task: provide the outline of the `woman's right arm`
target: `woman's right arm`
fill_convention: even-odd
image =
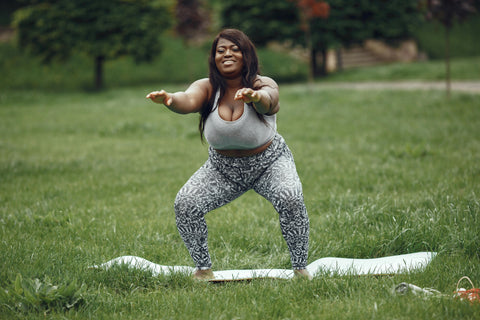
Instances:
[[[211,90],[211,86],[208,79],[202,79],[196,81],[190,85],[186,91],[182,92],[169,93],[163,90],[159,91],[153,91],[146,96],[147,99],[151,99],[153,102],[163,104],[172,111],[183,114],[199,112],[205,102],[208,98]]]

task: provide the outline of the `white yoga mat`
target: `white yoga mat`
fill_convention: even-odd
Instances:
[[[307,270],[314,276],[319,275],[382,275],[404,273],[424,269],[431,261],[436,256],[436,252],[418,252],[416,253],[370,259],[359,259],[327,257],[316,260],[307,266]],[[115,265],[127,265],[130,267],[151,272],[155,276],[162,274],[167,275],[174,273],[179,273],[190,274],[194,272],[195,268],[187,266],[168,266],[156,264],[140,257],[132,256],[122,256],[99,265],[92,266],[93,268],[108,269]],[[288,269],[250,269],[248,270],[232,270],[214,271],[215,279],[210,281],[226,281],[245,280],[257,278],[270,278],[289,279],[293,278],[293,271]]]

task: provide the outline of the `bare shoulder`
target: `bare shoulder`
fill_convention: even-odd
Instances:
[[[278,85],[272,78],[265,76],[258,75],[256,80],[256,84],[261,87],[263,86],[267,86],[272,88],[274,89],[278,89]]]
[[[208,78],[205,78],[194,81],[189,87],[188,90],[198,90],[202,91],[208,95],[210,95],[212,88],[211,84]]]
[[[212,93],[212,84],[211,84],[209,79],[207,78],[203,78],[192,83],[188,88],[186,92],[190,94],[193,94],[203,100],[208,100],[210,97]]]
[[[200,86],[205,88],[210,87],[211,89],[211,85],[210,82],[208,78],[203,78],[201,79],[197,80],[191,84],[193,85]]]
[[[199,106],[199,109],[203,104],[203,103],[209,99],[212,93],[212,87],[210,82],[208,78],[204,78],[204,79],[197,80],[190,85],[186,91],[186,92],[192,100],[193,101],[195,105]]]

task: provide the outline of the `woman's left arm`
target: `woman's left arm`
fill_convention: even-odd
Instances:
[[[268,77],[260,76],[259,82],[261,80],[262,86],[260,89],[256,90],[249,88],[242,88],[237,91],[235,96],[235,100],[242,100],[246,103],[253,103],[255,109],[261,114],[272,115],[279,111],[279,89],[277,83],[272,79]]]

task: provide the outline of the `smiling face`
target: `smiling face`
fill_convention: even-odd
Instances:
[[[217,44],[215,56],[215,63],[217,68],[222,75],[227,78],[232,78],[240,76],[242,72],[243,64],[243,56],[242,52],[238,46],[234,43],[224,38],[220,38]]]

